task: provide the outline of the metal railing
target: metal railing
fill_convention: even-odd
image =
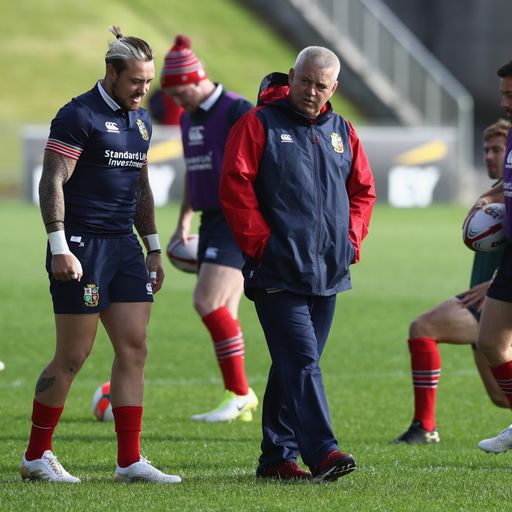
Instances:
[[[350,66],[365,84],[388,108],[402,124],[411,126],[426,125],[456,126],[458,134],[458,165],[462,174],[472,167],[473,123],[473,100],[471,95],[435,57],[422,45],[414,35],[381,0],[289,0],[289,2],[316,31],[322,35],[339,54],[345,64]]]

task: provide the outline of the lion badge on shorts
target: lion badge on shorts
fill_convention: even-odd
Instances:
[[[331,132],[331,143],[333,147],[335,152],[339,153],[343,153],[344,151],[344,147],[341,135],[335,132]]]
[[[141,134],[143,139],[146,141],[150,140],[149,139],[149,135],[146,127],[144,123],[141,119],[137,119],[136,122],[136,123]]]
[[[84,287],[84,302],[85,306],[90,307],[94,307],[98,306],[100,296],[99,295],[99,288],[95,283],[91,283]]]

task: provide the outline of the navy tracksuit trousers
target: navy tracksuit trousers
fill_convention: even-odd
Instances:
[[[272,361],[263,402],[262,422],[263,438],[261,445],[262,452],[259,463],[259,469],[272,466],[284,461],[295,461],[300,453],[305,464],[314,470],[324,456],[331,451],[340,449],[332,431],[330,417],[319,362],[331,325],[335,309],[336,295],[326,297],[301,295],[284,291],[251,290],[259,319],[263,329]]]

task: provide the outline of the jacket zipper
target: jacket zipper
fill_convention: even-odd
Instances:
[[[318,282],[321,278],[319,253],[321,229],[321,222],[323,208],[322,207],[322,199],[320,189],[320,183],[318,159],[319,136],[317,134],[313,123],[310,128],[310,139],[312,143],[314,168],[313,168],[315,187],[315,194],[317,198],[316,204],[317,216],[318,221],[315,227],[316,240],[315,257],[316,262],[315,283],[313,288],[317,294],[321,284]]]

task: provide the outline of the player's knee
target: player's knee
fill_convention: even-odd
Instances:
[[[492,403],[497,407],[509,409],[510,405],[504,394],[498,392],[494,392],[489,395],[489,397]]]
[[[134,367],[143,367],[147,357],[148,349],[145,335],[133,335],[128,339],[127,339],[122,343],[118,345],[115,351],[116,353],[116,360],[118,364],[125,368]]]
[[[491,343],[488,343],[486,339],[484,338],[479,337],[477,340],[476,345],[476,349],[480,352],[487,358],[489,354],[493,352],[493,347]]]
[[[195,295],[193,304],[196,311],[201,318],[213,311],[217,309],[222,305],[217,301],[215,297],[199,295]]]
[[[147,343],[143,343],[139,348],[137,352],[137,360],[140,366],[144,366],[146,361],[148,352]]]
[[[492,366],[497,366],[510,359],[509,352],[509,347],[497,344],[492,338],[488,337],[479,337],[477,344],[477,348],[484,356],[488,362]]]
[[[62,360],[62,367],[66,375],[69,380],[73,380],[76,375],[80,370],[83,366],[90,353],[90,350],[85,350],[70,354]]]
[[[419,316],[412,322],[409,327],[409,338],[427,337],[431,336],[430,327],[430,322],[428,314],[424,314]]]
[[[148,350],[147,343],[145,337],[135,340],[130,346],[130,353],[128,356],[133,363],[139,366],[144,366],[145,362],[147,358]]]
[[[205,312],[206,308],[205,301],[200,298],[196,296],[194,296],[193,304],[194,308],[198,314],[198,315],[202,317],[207,313]]]

